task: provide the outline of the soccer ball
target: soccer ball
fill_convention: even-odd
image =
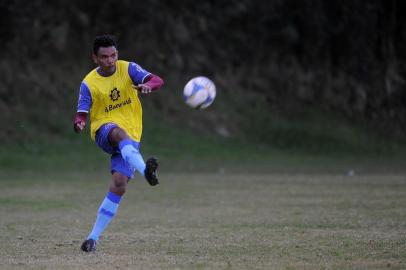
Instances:
[[[198,76],[200,77],[195,77],[190,80],[185,86],[183,91],[183,95],[185,103],[189,106],[193,108],[202,109],[206,108],[212,104],[216,96],[216,88],[214,83],[208,78],[203,76]]]

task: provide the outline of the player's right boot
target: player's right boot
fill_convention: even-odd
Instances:
[[[151,186],[154,186],[158,184],[159,183],[156,175],[156,171],[158,167],[158,163],[156,158],[152,157],[146,161],[146,167],[144,173],[146,179]]]
[[[88,239],[84,241],[81,246],[81,250],[85,252],[92,252],[96,251],[96,241],[92,239]]]

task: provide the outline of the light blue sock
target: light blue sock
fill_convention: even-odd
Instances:
[[[95,223],[92,230],[87,239],[92,239],[98,241],[99,237],[116,213],[121,199],[121,196],[115,194],[109,191],[99,208]]]
[[[138,171],[140,174],[144,176],[144,171],[146,167],[146,165],[141,154],[137,148],[133,146],[133,141],[129,139],[124,139],[126,140],[122,140],[119,144],[119,148],[122,156],[125,161],[130,164],[130,165],[133,169]]]

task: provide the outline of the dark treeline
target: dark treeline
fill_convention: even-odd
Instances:
[[[179,106],[178,93],[174,96],[173,91],[180,91],[191,76],[203,74],[213,78],[219,90],[219,98],[211,113],[207,113],[208,123],[220,123],[230,130],[246,130],[255,123],[263,130],[270,118],[266,115],[299,113],[308,108],[316,108],[321,111],[331,112],[400,134],[405,132],[406,117],[405,66],[406,18],[404,14],[406,2],[394,0],[366,0],[362,1],[318,0],[295,1],[291,0],[265,1],[246,0],[232,1],[131,0],[115,1],[18,1],[0,0],[0,33],[3,56],[0,61],[0,114],[7,122],[19,117],[18,125],[8,125],[2,132],[2,138],[17,133],[22,126],[44,123],[50,132],[59,133],[58,119],[48,119],[51,114],[71,116],[75,105],[78,87],[83,76],[92,66],[90,58],[92,40],[96,34],[111,33],[118,37],[121,57],[136,61],[165,78],[167,91],[161,95],[153,98],[153,106],[164,112],[167,118],[182,118],[187,107]],[[247,119],[257,119],[248,123]],[[237,114],[242,117],[230,117]]]

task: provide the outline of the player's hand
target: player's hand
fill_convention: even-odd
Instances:
[[[76,133],[80,133],[84,128],[85,126],[85,122],[83,121],[78,121],[80,122],[76,122],[74,125],[74,130]]]
[[[145,84],[138,84],[137,86],[133,85],[133,89],[134,88],[140,92],[144,94],[147,94],[152,92],[152,89],[149,85]]]

